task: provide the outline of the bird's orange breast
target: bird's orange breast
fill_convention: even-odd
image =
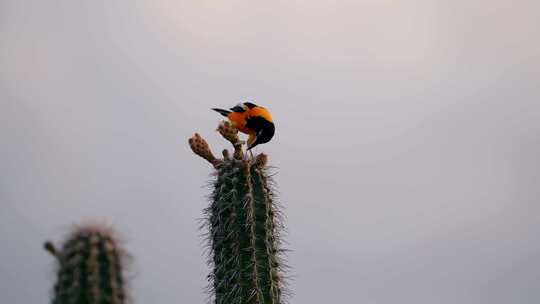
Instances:
[[[272,123],[272,119],[271,115],[267,109],[260,107],[255,107],[242,112],[232,112],[228,114],[228,118],[239,131],[246,134],[255,134],[256,132],[246,127],[246,120],[251,117],[258,117],[256,116],[262,117],[268,121]]]
[[[231,112],[228,116],[229,119],[238,130],[243,133],[247,134],[254,133],[247,128],[246,127],[246,112]]]

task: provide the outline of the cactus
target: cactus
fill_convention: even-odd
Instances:
[[[118,243],[112,234],[111,230],[92,225],[77,227],[68,238],[62,247],[61,251],[56,250],[55,246],[50,242],[46,242],[44,248],[57,258],[59,265],[57,280],[54,290],[53,304],[77,303],[94,304],[119,304],[127,302],[124,288],[123,267],[123,260],[126,256],[125,252],[118,247]]]
[[[196,134],[189,141],[192,151],[210,162],[215,168],[215,180],[212,185],[213,189],[210,199],[210,206],[205,209],[205,225],[208,229],[209,264],[214,267],[209,277],[210,284],[209,288],[215,304],[283,304],[284,286],[283,263],[281,254],[279,233],[283,228],[279,210],[274,198],[267,166],[267,157],[264,153],[254,157],[244,157],[241,142],[238,138],[238,131],[227,122],[222,122],[218,128],[222,136],[233,144],[235,151],[232,158],[227,150],[223,150],[223,160],[214,157],[207,143],[200,135]]]

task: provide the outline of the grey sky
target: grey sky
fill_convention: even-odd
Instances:
[[[217,153],[225,144],[214,131],[220,117],[208,109],[250,99],[270,108],[278,128],[274,141],[257,149],[268,153],[276,169],[281,201],[286,207],[293,293],[292,303],[369,303],[374,304],[417,303],[538,303],[540,299],[540,162],[540,1],[526,1],[384,1],[52,1],[0,0],[0,293],[5,303],[44,303],[54,283],[53,259],[40,248],[45,239],[61,240],[71,224],[94,218],[113,223],[135,258],[130,268],[132,292],[136,303],[203,303],[206,273],[196,218],[202,215],[211,167],[190,152],[186,140],[195,130],[203,134]]]

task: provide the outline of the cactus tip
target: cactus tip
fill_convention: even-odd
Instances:
[[[238,133],[238,129],[232,125],[229,121],[224,120],[218,125],[217,130],[221,135],[233,145],[234,149],[234,155],[233,153],[234,158],[239,160],[243,159],[244,154],[242,148],[243,141],[239,139]]]
[[[47,251],[52,255],[57,258],[58,258],[58,250],[57,252],[56,248],[52,242],[48,241],[46,241],[43,246],[43,248]]]
[[[228,150],[226,149],[225,148],[222,152],[222,153],[224,160],[230,160],[230,155]]]
[[[57,281],[54,287],[54,298],[51,303],[113,303],[117,304],[126,303],[126,296],[123,259],[127,257],[127,253],[119,246],[114,233],[109,226],[86,223],[81,225],[76,225],[73,230],[68,236],[60,251],[56,250],[54,245],[48,241],[44,244],[45,249],[55,256],[59,263]],[[73,273],[79,274],[74,277]]]
[[[238,133],[238,129],[233,126],[229,121],[223,121],[218,125],[217,130],[218,132],[235,147],[242,144],[242,142],[239,138]]]
[[[265,167],[268,161],[268,156],[265,154],[264,153],[260,153],[260,154],[256,156],[255,160],[254,165],[259,168]]]
[[[217,159],[213,154],[207,142],[197,133],[195,133],[193,137],[189,138],[188,142],[193,152],[201,157],[205,159],[209,162],[215,167],[221,163],[221,160]]]

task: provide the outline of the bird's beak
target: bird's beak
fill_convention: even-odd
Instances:
[[[260,131],[256,134],[255,139],[248,147],[247,151],[251,150],[253,148],[259,144],[259,137],[262,133],[262,131]]]
[[[251,144],[250,146],[249,144],[247,151],[249,151],[253,148],[258,144],[257,139],[252,143]]]

